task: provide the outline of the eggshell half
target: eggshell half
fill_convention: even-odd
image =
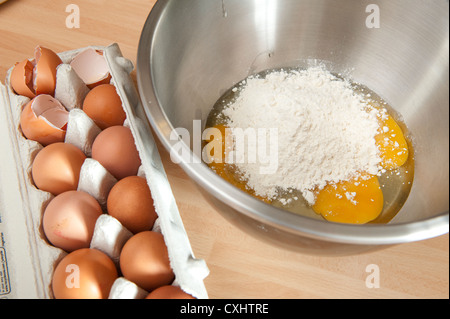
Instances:
[[[11,86],[17,95],[22,95],[27,97],[31,99],[36,96],[34,89],[33,82],[33,74],[34,66],[33,62],[28,60],[23,61],[16,64],[11,72],[10,79]]]
[[[23,133],[26,138],[40,143],[44,146],[57,142],[63,142],[65,138],[69,114],[68,112],[60,102],[51,96],[46,94],[44,94],[36,97],[27,104],[21,113],[20,124]]]
[[[56,75],[58,66],[63,63],[57,54],[51,50],[40,46],[35,49],[35,59],[36,63],[35,74],[34,73],[35,79],[35,89],[36,95],[45,94],[54,95],[56,84]]]
[[[102,51],[93,49],[94,48],[89,48],[76,55],[70,64],[75,71],[78,75],[90,89],[102,84],[110,83],[111,77],[109,69],[105,58]]]

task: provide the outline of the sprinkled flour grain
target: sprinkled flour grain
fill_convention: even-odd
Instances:
[[[313,67],[306,70],[286,71],[274,71],[263,77],[250,77],[243,82],[235,100],[231,102],[223,109],[222,114],[226,119],[226,125],[231,128],[276,128],[278,132],[278,170],[273,174],[260,174],[261,163],[236,163],[237,169],[247,181],[247,185],[254,190],[257,195],[271,199],[280,198],[281,194],[288,193],[294,189],[299,190],[311,206],[315,200],[313,191],[322,189],[326,184],[350,179],[361,172],[378,175],[380,159],[374,138],[379,127],[377,116],[378,110],[370,107],[363,101],[363,97],[355,93],[350,83],[333,75],[321,67]]]

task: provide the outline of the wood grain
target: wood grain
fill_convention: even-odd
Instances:
[[[247,235],[227,222],[202,197],[198,190],[180,168],[171,162],[167,152],[159,145],[160,152],[196,257],[205,259],[210,269],[210,274],[205,281],[210,298],[434,298],[449,298],[449,239],[448,235],[420,242],[400,245],[372,253],[354,256],[334,258],[303,255],[268,245]],[[59,52],[94,45],[106,45],[117,42],[125,56],[135,63],[140,34],[145,21],[156,0],[80,0],[76,2],[63,0],[11,0],[0,5],[0,78],[3,82],[8,69],[16,62],[32,56],[37,43]],[[80,7],[80,29],[68,29],[64,23],[67,17],[66,6],[74,2]],[[371,264],[378,265],[380,272],[380,288],[367,288],[366,280],[370,273],[366,272],[366,267]]]

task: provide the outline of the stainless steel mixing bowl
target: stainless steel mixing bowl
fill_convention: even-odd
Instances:
[[[143,29],[139,46],[137,66],[138,83],[145,114],[165,147],[170,151],[181,147],[192,155],[194,160],[184,160],[180,164],[185,171],[198,185],[207,199],[234,225],[262,239],[290,249],[308,253],[328,255],[352,254],[396,244],[426,239],[448,233],[449,226],[449,2],[444,0],[397,0],[371,1],[359,0],[159,0],[153,8]],[[333,223],[297,215],[261,202],[224,181],[202,163],[197,163],[198,153],[192,146],[170,138],[173,128],[185,128],[194,136],[193,120],[202,120],[203,125],[212,107],[225,91],[250,74],[273,68],[298,66],[303,61],[312,59],[325,61],[332,72],[348,73],[354,81],[360,82],[380,95],[401,115],[412,134],[415,147],[415,178],[409,197],[395,218],[387,224],[350,225]]]

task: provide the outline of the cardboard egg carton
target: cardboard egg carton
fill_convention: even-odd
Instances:
[[[2,153],[0,161],[0,298],[52,298],[51,280],[54,268],[67,253],[51,245],[46,239],[41,224],[43,214],[47,205],[54,196],[35,187],[31,175],[31,167],[34,158],[43,146],[24,137],[20,129],[20,116],[23,106],[30,102],[29,98],[15,94],[9,83],[12,68],[7,72],[6,85],[0,84],[0,149]],[[139,97],[130,75],[133,68],[132,62],[123,57],[117,43],[106,47],[93,46],[89,48],[103,51],[111,76],[111,81],[121,98],[126,115],[125,125],[131,129],[142,162],[138,175],[146,178],[151,192],[158,217],[152,230],[163,233],[168,250],[171,266],[175,274],[174,285],[180,286],[183,290],[197,298],[203,299],[208,297],[203,281],[209,272],[206,264],[203,260],[195,258],[182,222],[179,212],[149,125],[146,120]],[[58,68],[55,96],[70,112],[65,141],[78,147],[88,156],[81,169],[78,189],[87,192],[97,199],[105,213],[97,221],[90,247],[103,251],[118,265],[120,252],[124,244],[133,235],[119,221],[106,213],[106,200],[109,192],[117,181],[100,163],[90,157],[92,144],[95,138],[101,131],[95,124],[80,108],[89,89],[77,75],[69,64],[76,55],[88,48],[83,48],[58,54],[63,62]],[[143,298],[149,293],[121,276],[116,281],[111,290],[109,299]]]

